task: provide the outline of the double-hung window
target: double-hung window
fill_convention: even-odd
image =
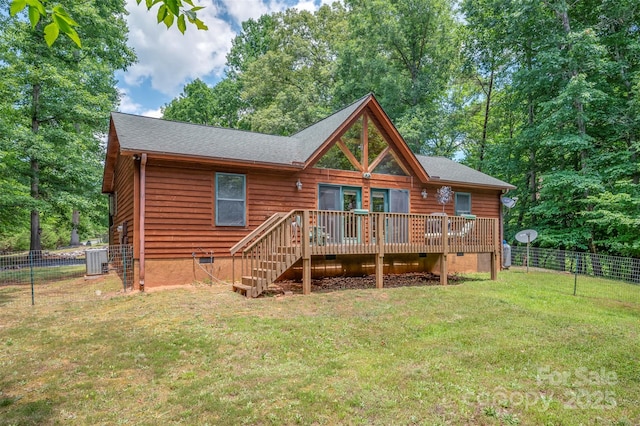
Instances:
[[[471,194],[465,193],[455,192],[455,215],[471,214]]]
[[[216,173],[216,191],[215,220],[216,226],[246,226],[246,176],[241,174],[221,173]]]

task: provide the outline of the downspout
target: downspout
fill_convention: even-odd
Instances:
[[[501,197],[508,192],[508,189],[503,189],[498,196],[499,213],[499,239],[500,261],[499,270],[502,270],[502,265],[504,265],[504,258],[503,260],[504,253],[504,249],[503,245],[504,239],[504,210]]]
[[[145,279],[145,223],[146,189],[146,173],[147,153],[141,154],[140,173],[140,202],[139,215],[140,213],[139,222],[139,246],[140,244],[139,257],[140,266],[139,275],[139,285],[140,291],[144,291]]]

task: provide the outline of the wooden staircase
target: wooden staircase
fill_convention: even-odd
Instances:
[[[301,258],[301,249],[293,247],[278,247],[275,252],[264,258],[271,260],[259,260],[256,267],[251,268],[251,273],[248,275],[243,275],[241,279],[241,283],[234,283],[233,290],[248,297],[256,297],[266,290],[278,278]]]
[[[261,294],[277,279],[300,259],[302,255],[300,221],[303,212],[293,211],[286,214],[277,214],[273,216],[230,250],[233,256],[242,249],[242,273],[241,282],[233,284],[233,290],[248,297],[257,297]]]

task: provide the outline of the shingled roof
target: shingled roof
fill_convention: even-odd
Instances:
[[[122,154],[136,154],[140,153],[172,155],[205,159],[237,161],[243,163],[272,165],[299,168],[305,167],[305,163],[351,119],[371,101],[379,108],[373,94],[368,94],[361,99],[291,136],[278,136],[226,128],[217,127],[152,118],[115,112],[111,113],[111,122],[112,134],[109,139],[109,146],[113,143],[112,138],[114,134],[120,147],[110,146],[105,167],[105,177],[108,168],[115,166],[113,154],[118,151]],[[442,157],[414,156],[418,161],[415,166],[418,174],[426,173],[433,181],[437,176],[441,182],[469,184],[476,186],[507,189],[515,188],[509,184]],[[405,155],[414,155],[407,149]],[[107,187],[103,183],[103,191]]]
[[[289,137],[270,135],[233,129],[208,126],[133,115],[116,112],[112,113],[112,121],[117,133],[121,151],[172,154],[205,158],[228,159],[244,161],[288,165],[304,163],[312,153],[330,137],[336,129],[350,117],[367,99],[367,95],[349,106]]]
[[[510,184],[444,157],[416,155],[416,157],[422,166],[429,175],[432,182],[437,181],[445,183],[459,184],[459,183],[477,186],[490,187],[505,189],[515,189],[516,187]]]

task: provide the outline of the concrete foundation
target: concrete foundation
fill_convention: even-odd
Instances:
[[[233,265],[232,258],[220,258],[216,257],[213,263],[200,263],[199,258],[177,259],[146,259],[146,268],[145,288],[173,285],[189,284],[195,282],[211,282],[210,274],[214,275],[214,281],[219,280],[231,283],[233,275],[238,283],[241,279],[241,259],[236,257],[235,266],[235,274],[232,274]],[[375,274],[375,255],[350,255],[331,258],[323,256],[314,256],[311,261],[312,273],[313,278],[337,276],[359,276]],[[411,272],[426,272],[439,274],[442,254],[427,254],[422,256],[415,254],[388,254],[384,256],[383,267],[383,274],[397,274]],[[491,253],[466,253],[462,256],[452,253],[447,256],[449,274],[458,273],[491,272]],[[282,279],[302,280],[302,260],[300,260],[282,276]],[[134,288],[139,289],[139,263],[136,259]]]

